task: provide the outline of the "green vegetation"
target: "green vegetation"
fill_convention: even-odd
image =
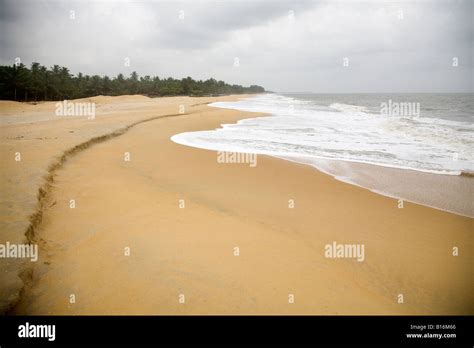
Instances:
[[[196,81],[189,77],[180,80],[171,78],[161,79],[157,76],[153,77],[148,76],[140,77],[135,71],[127,79],[122,73],[111,79],[107,76],[77,74],[77,76],[72,75],[67,68],[55,65],[49,69],[37,63],[32,63],[30,70],[23,64],[8,66],[0,66],[0,99],[22,101],[40,101],[74,99],[102,95],[114,96],[132,94],[140,94],[152,97],[181,95],[200,96],[235,94],[244,94],[261,93],[265,91],[263,87],[253,85],[249,87],[245,87],[238,85],[230,85],[222,81],[218,81],[212,78],[204,81]]]

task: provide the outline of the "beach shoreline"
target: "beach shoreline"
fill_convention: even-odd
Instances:
[[[279,157],[297,163],[303,163],[314,168],[343,182],[361,187],[377,194],[403,201],[422,205],[431,208],[474,219],[474,202],[469,198],[474,196],[474,179],[469,175],[447,175],[422,172],[416,170],[395,168],[372,164],[347,161],[323,159],[307,158],[303,156],[297,159],[289,157]]]
[[[268,116],[240,120],[235,123],[221,125],[219,129],[200,132],[186,132],[173,136],[172,140],[180,144],[210,150],[248,152],[271,156],[309,165],[341,181],[359,186],[379,194],[468,217],[474,218],[474,187],[470,167],[467,161],[470,151],[463,146],[470,141],[465,136],[458,140],[459,144],[455,147],[451,144],[447,145],[451,152],[455,149],[449,156],[438,147],[433,147],[434,126],[438,133],[455,132],[450,136],[455,139],[457,134],[463,134],[470,129],[465,122],[453,123],[460,116],[448,114],[441,119],[429,117],[429,113],[422,118],[412,117],[386,117],[373,107],[375,98],[371,102],[371,109],[351,104],[333,104],[337,98],[345,99],[344,95],[332,96],[330,101],[322,96],[291,96],[275,94],[266,94],[235,102],[220,102],[211,104],[212,107],[253,112],[265,112]],[[395,134],[399,135],[397,139],[405,137],[403,145],[410,144],[411,157],[406,157],[391,137]],[[369,123],[362,137],[360,126],[353,131],[346,127],[355,123]],[[406,122],[413,122],[412,127],[425,136],[410,133],[406,126],[401,126]],[[447,129],[436,128],[438,122],[448,122]],[[380,139],[380,132],[387,136],[387,143]],[[372,143],[373,149],[361,149]],[[424,152],[423,146],[431,147],[429,152]],[[438,164],[438,155],[446,161]],[[373,139],[363,138],[370,133]],[[373,157],[364,158],[369,152]],[[441,137],[440,143],[446,140]],[[451,128],[455,123],[457,128]]]
[[[52,190],[35,240],[40,241],[40,261],[34,265],[31,285],[12,314],[473,314],[472,285],[469,281],[472,244],[472,219],[410,203],[400,208],[396,200],[339,181],[308,166],[266,156],[258,156],[258,164],[253,168],[247,163],[218,163],[216,152],[183,146],[172,142],[169,137],[180,132],[212,129],[245,118],[256,117],[253,113],[212,108],[202,98],[199,103],[189,102],[185,114],[138,124],[118,137],[99,143],[76,155],[56,171]],[[332,259],[325,256],[325,246],[334,242],[364,244],[366,253],[363,262],[352,259]],[[180,101],[162,101],[165,105],[138,105],[131,110],[141,119],[152,114],[175,114]],[[77,207],[71,209],[68,202],[76,196]],[[452,256],[453,246],[461,249],[459,256]],[[124,162],[124,152],[129,152],[132,160]],[[78,300],[69,302],[71,294]],[[400,293],[405,300],[399,303]]]

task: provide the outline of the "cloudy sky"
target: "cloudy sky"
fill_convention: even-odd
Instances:
[[[220,1],[216,0],[172,1],[102,1],[0,0],[0,64],[12,64],[17,56],[28,66],[34,61],[49,66],[56,64],[69,67],[71,72],[114,76],[121,72],[125,74],[136,71],[141,75],[171,76],[177,78],[191,76],[196,79],[214,78],[245,85],[258,84],[269,90],[284,92],[473,92],[473,14],[474,0],[402,1],[278,1],[242,0]]]

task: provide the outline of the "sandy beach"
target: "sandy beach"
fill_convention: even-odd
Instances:
[[[472,275],[473,219],[407,202],[400,209],[398,201],[337,180],[308,166],[266,156],[258,156],[255,168],[246,163],[218,163],[216,152],[192,148],[174,143],[169,138],[181,132],[212,129],[257,114],[209,107],[208,102],[237,99],[241,97],[198,98],[182,97],[152,99],[140,96],[92,97],[98,105],[96,120],[52,117],[55,103],[34,105],[5,102],[2,106],[1,154],[2,162],[1,242],[22,243],[29,228],[31,241],[39,244],[39,261],[35,262],[1,259],[3,280],[1,296],[3,309],[18,301],[11,314],[344,314],[428,314],[474,314]],[[325,257],[325,247],[334,243],[364,244],[364,259]],[[39,205],[37,199],[40,186],[47,190]],[[39,209],[42,217],[35,222],[29,217]],[[22,152],[22,163],[14,162],[14,152]],[[65,158],[58,160],[64,152],[82,144]],[[52,168],[53,174],[48,185],[43,184]],[[179,113],[179,105],[185,105],[184,114]],[[86,143],[95,136],[98,141]],[[453,256],[455,246],[460,254]]]
[[[51,189],[51,173],[75,152],[80,152],[96,142],[104,140],[134,123],[167,115],[177,114],[194,104],[220,100],[220,98],[194,98],[180,97],[152,99],[138,95],[114,97],[102,96],[77,100],[74,102],[96,103],[96,116],[94,120],[89,120],[85,117],[71,116],[55,116],[57,102],[21,103],[10,101],[0,101],[0,157],[2,161],[0,196],[0,246],[8,243],[20,245],[32,240],[38,225],[42,221],[43,206],[41,198]],[[34,264],[27,260],[16,258],[0,258],[0,313],[10,310],[19,299],[26,283],[30,282]]]

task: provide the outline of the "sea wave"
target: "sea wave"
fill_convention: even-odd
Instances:
[[[339,103],[321,104],[314,100],[300,100],[296,98],[272,94],[267,94],[235,102],[218,102],[210,105],[216,107],[267,113],[271,116],[240,120],[234,124],[225,124],[217,130],[183,133],[173,136],[172,140],[178,143],[211,150],[231,151],[263,154],[283,157],[288,156],[295,157],[302,156],[322,159],[339,160],[440,174],[459,175],[463,172],[474,172],[473,144],[474,125],[464,122],[428,117],[393,116],[369,113],[366,106]]]

